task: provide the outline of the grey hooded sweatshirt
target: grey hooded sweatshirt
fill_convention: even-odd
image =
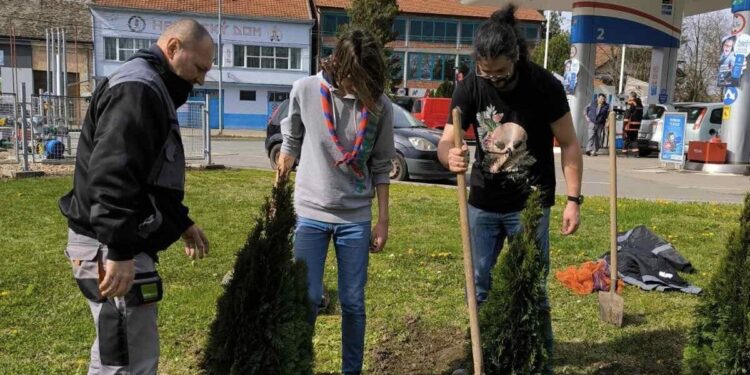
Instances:
[[[358,223],[372,220],[371,207],[376,185],[390,183],[391,160],[395,155],[392,104],[384,94],[378,100],[380,110],[376,113],[370,112],[363,148],[358,158],[358,164],[363,172],[363,178],[358,177],[349,166],[335,164],[344,157],[332,139],[325,121],[321,99],[321,83],[330,89],[332,101],[333,123],[341,144],[347,152],[352,150],[356,137],[357,128],[361,115],[362,103],[353,95],[340,96],[341,92],[332,86],[321,74],[304,78],[295,82],[291,92],[288,116],[280,122],[283,137],[282,152],[297,157],[299,161],[295,187],[295,208],[299,217],[332,223]]]

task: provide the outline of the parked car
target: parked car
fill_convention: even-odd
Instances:
[[[711,128],[720,134],[723,115],[723,103],[719,102],[715,103],[693,103],[682,105],[676,105],[677,112],[683,112],[687,113],[687,124],[686,135],[684,143],[687,149],[690,141],[709,141],[712,137],[710,133]]]
[[[638,141],[639,147],[639,155],[644,156],[648,155],[652,152],[659,152],[663,131],[663,112],[672,111],[687,113],[687,118],[686,131],[684,143],[686,152],[690,141],[708,141],[711,137],[710,131],[712,129],[720,133],[721,129],[723,110],[723,103],[694,103],[676,103],[672,106],[667,106],[658,119],[654,120],[647,127],[642,123]]]
[[[428,128],[425,124],[418,120],[402,107],[392,103],[394,132],[394,143],[397,153],[396,157],[392,161],[391,178],[397,180],[419,179],[434,180],[452,179],[455,175],[442,166],[437,157],[437,146],[443,131]],[[282,137],[280,130],[280,121],[288,115],[289,99],[280,104],[269,119],[267,127],[265,146],[272,168],[276,169],[276,163],[281,149]]]
[[[455,174],[447,170],[439,161],[437,155],[437,146],[442,135],[442,130],[430,129],[423,123],[399,106],[393,105],[394,139],[397,155],[392,162],[391,178],[396,180],[419,179],[437,180],[454,178]]]
[[[413,104],[411,112],[414,117],[421,121],[430,128],[439,129],[443,129],[450,115],[450,108],[451,98],[434,98],[426,97],[417,99]],[[469,129],[465,134],[465,139],[470,140],[475,140],[475,137],[473,127],[469,127]]]
[[[288,115],[288,107],[290,102],[289,99],[285,100],[277,107],[269,118],[267,125],[265,143],[265,149],[268,155],[271,164],[271,168],[275,170],[281,147],[282,142],[283,140],[280,129],[280,121]]]
[[[417,98],[412,97],[408,96],[393,96],[392,99],[393,103],[398,105],[402,107],[408,111],[411,111],[413,107],[414,103]]]

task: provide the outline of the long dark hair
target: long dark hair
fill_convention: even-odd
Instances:
[[[508,4],[503,8],[494,12],[489,19],[482,24],[476,34],[473,45],[475,59],[493,59],[503,56],[507,57],[514,61],[517,59],[523,61],[528,61],[529,54],[527,44],[517,27],[517,21],[515,17],[515,13],[517,8],[514,4]]]
[[[381,109],[377,105],[379,97],[384,93],[386,78],[386,69],[382,48],[377,40],[367,31],[359,29],[351,29],[340,36],[334,53],[331,58],[321,61],[322,70],[332,77],[334,86],[347,78],[351,80],[359,98],[368,109],[377,112]]]

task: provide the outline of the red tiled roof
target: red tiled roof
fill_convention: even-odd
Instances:
[[[461,4],[458,0],[398,0],[399,9],[402,13],[435,15],[463,17],[488,18],[499,7],[483,6],[474,6]],[[522,21],[534,21],[541,22],[546,20],[538,10],[519,8],[516,12],[516,18]],[[343,9],[349,6],[351,0],[314,0],[316,6],[321,7],[336,8]]]
[[[268,18],[298,20],[312,20],[308,0],[283,0],[283,5],[274,0],[223,0],[222,14],[229,16],[234,16],[254,18]],[[218,9],[217,1],[203,0],[94,0],[94,5],[106,7],[151,10],[166,12],[179,12],[199,14],[216,14]]]

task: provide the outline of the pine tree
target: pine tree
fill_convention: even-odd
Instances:
[[[385,48],[396,36],[393,31],[393,23],[399,11],[397,0],[352,0],[351,6],[347,11],[350,21],[349,26],[369,31],[380,42],[381,46]]]
[[[489,297],[480,310],[480,328],[485,369],[486,375],[536,374],[543,373],[548,360],[548,355],[545,345],[544,312],[541,307],[545,291],[544,285],[545,281],[544,272],[546,266],[541,258],[536,235],[539,222],[542,216],[541,197],[539,190],[534,190],[530,196],[522,213],[522,231],[510,239],[508,248],[501,253],[497,266],[493,272],[493,289]]]
[[[750,372],[750,293],[750,261],[748,257],[750,250],[750,193],[745,199],[745,206],[737,229],[730,235],[727,246],[727,251],[713,276],[708,288],[704,289],[704,296],[695,313],[695,324],[689,334],[688,343],[684,351],[683,369],[685,374],[697,375],[710,374],[745,374]]]
[[[393,23],[399,12],[397,0],[352,0],[351,7],[346,9],[351,23],[340,29],[342,32],[351,27],[369,31],[379,42],[383,49],[383,59],[388,70],[386,78],[386,93],[390,93],[391,87],[395,86],[399,84],[393,77],[398,75],[398,70],[403,70],[402,62],[392,58],[392,50],[387,48],[388,44],[394,40],[396,36],[393,30]]]
[[[265,375],[269,374],[296,375],[312,374],[313,353],[312,342],[313,327],[306,321],[310,310],[307,293],[306,266],[302,263],[295,263],[293,259],[291,235],[296,221],[292,198],[292,188],[283,183],[273,189],[272,197],[267,199],[261,210],[261,215],[236,258],[233,275],[217,303],[217,315],[212,325],[201,367],[209,374]]]
[[[553,37],[563,33],[562,25],[563,21],[561,12],[557,11],[550,11],[550,37]],[[542,32],[546,34],[546,25],[543,24],[542,28]]]
[[[438,88],[432,91],[430,96],[440,98],[451,98],[453,93],[454,87],[453,82],[446,80],[441,83]]]

